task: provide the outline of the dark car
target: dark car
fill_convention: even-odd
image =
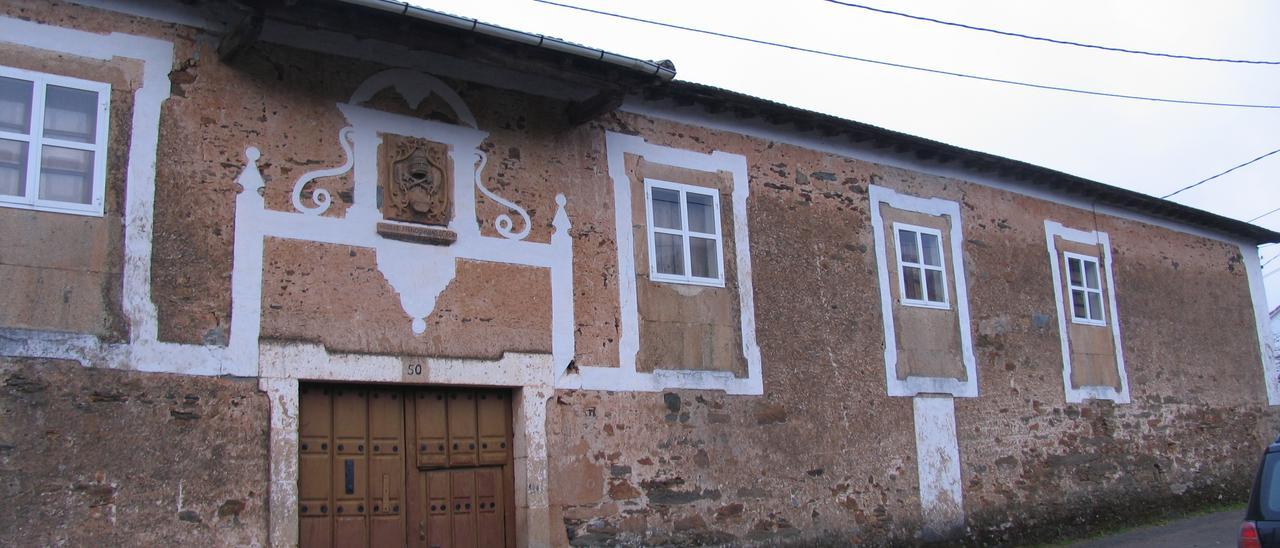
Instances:
[[[1241,527],[1238,542],[1239,548],[1280,548],[1280,439],[1276,439],[1264,452],[1253,486],[1245,517]]]

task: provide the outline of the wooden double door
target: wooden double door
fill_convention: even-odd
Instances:
[[[300,386],[299,417],[299,538],[301,547],[413,546],[426,548],[515,546],[511,391],[490,389],[304,384]]]

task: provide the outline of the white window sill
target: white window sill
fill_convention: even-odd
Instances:
[[[1094,326],[1106,327],[1107,324],[1105,320],[1093,320],[1089,319],[1079,318],[1073,316],[1070,321],[1075,324]]]
[[[10,202],[0,198],[0,207],[27,210],[56,213],[95,217],[104,217],[104,212],[101,207],[95,208],[90,205],[86,205],[70,204],[66,207],[61,207],[47,203],[35,204],[16,202]]]
[[[936,302],[922,301],[906,299],[899,299],[899,303],[905,306],[943,310],[950,310],[950,306],[949,303],[945,302],[940,303]]]
[[[709,278],[705,279],[664,275],[655,273],[651,273],[649,280],[653,282],[715,287],[724,288],[725,284],[723,280]]]

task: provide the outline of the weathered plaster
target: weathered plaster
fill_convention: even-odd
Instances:
[[[1240,250],[1248,280],[1253,307],[1253,313],[1256,320],[1263,374],[1263,382],[1266,390],[1269,405],[1280,405],[1280,365],[1269,347],[1272,336],[1267,326],[1268,320],[1267,303],[1262,271],[1257,246],[1240,244]]]
[[[901,194],[891,189],[871,184],[869,188],[872,227],[875,239],[875,252],[881,300],[884,340],[884,361],[887,389],[890,396],[912,396],[922,393],[950,394],[957,397],[976,397],[978,393],[978,381],[971,332],[962,243],[964,239],[958,203],[938,198],[922,198]],[[964,380],[954,378],[909,376],[900,379],[897,369],[898,361],[897,336],[893,319],[894,301],[890,283],[888,252],[886,245],[885,224],[880,211],[881,203],[897,209],[937,216],[949,216],[949,239],[951,246],[950,253],[944,254],[944,266],[951,274],[947,277],[954,282],[955,293],[952,297],[957,311],[961,346],[960,356],[965,372]]]
[[[1120,318],[1117,312],[1110,240],[1107,233],[1098,231],[1083,231],[1066,227],[1056,221],[1046,220],[1044,224],[1046,237],[1046,244],[1050,261],[1060,339],[1061,343],[1064,391],[1068,402],[1081,402],[1087,399],[1105,399],[1121,403],[1130,403],[1128,379],[1125,367],[1121,336]],[[1111,329],[1115,354],[1115,362],[1120,384],[1119,388],[1111,386],[1088,386],[1074,387],[1072,381],[1072,366],[1069,331],[1069,317],[1066,308],[1060,259],[1061,252],[1055,244],[1055,237],[1068,241],[1093,246],[1099,246],[1103,255],[1100,261],[1106,286],[1106,317]]]
[[[657,391],[669,388],[722,389],[731,394],[762,394],[763,390],[760,352],[755,340],[755,313],[747,214],[748,183],[746,158],[740,155],[718,152],[704,154],[647,143],[643,138],[612,132],[605,132],[609,172],[613,182],[620,310],[619,367],[595,367],[585,364],[578,366],[578,371],[561,377],[556,387],[632,391]],[[659,370],[649,373],[637,372],[636,359],[639,349],[640,332],[636,282],[635,245],[632,227],[632,181],[626,171],[626,154],[638,155],[649,161],[676,167],[709,172],[726,171],[732,175],[733,230],[740,315],[742,350],[747,363],[747,378],[737,378],[730,372],[708,371]]]
[[[926,539],[948,538],[955,535],[964,524],[964,516],[960,458],[956,438],[956,424],[953,397],[949,395],[919,395],[913,398],[914,424],[921,503],[924,523],[924,535]]]

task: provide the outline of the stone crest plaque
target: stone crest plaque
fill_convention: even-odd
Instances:
[[[447,226],[452,215],[452,184],[447,145],[418,138],[393,135],[383,135],[383,181],[384,199],[382,205],[384,219],[440,226]]]

